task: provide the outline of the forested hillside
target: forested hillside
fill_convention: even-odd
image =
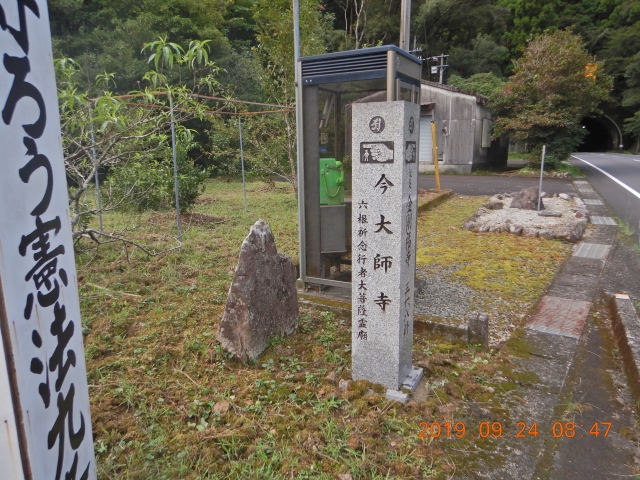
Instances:
[[[72,57],[77,63],[76,85],[93,96],[101,92],[95,81],[98,75],[113,74],[112,93],[124,93],[145,88],[144,76],[149,70],[150,49],[143,52],[143,45],[159,40],[187,48],[192,40],[207,41],[208,58],[216,65],[216,94],[246,100],[293,105],[293,61],[291,0],[49,0],[55,57]],[[640,3],[636,0],[566,0],[551,2],[539,0],[414,0],[412,4],[411,37],[423,58],[444,53],[450,55],[444,81],[458,84],[474,74],[486,73],[483,82],[493,89],[512,74],[514,61],[521,57],[527,44],[542,33],[570,29],[581,36],[588,54],[594,55],[615,82],[610,98],[603,106],[627,121],[628,139],[640,132]],[[401,0],[301,0],[302,55],[398,43]],[[238,148],[230,138],[234,127],[228,118],[212,120],[215,126],[196,124],[201,164],[215,165],[219,172],[233,172]],[[176,69],[165,68],[168,84],[180,84],[184,80]],[[423,68],[423,77],[429,79],[429,68]],[[281,126],[282,120],[264,120]]]

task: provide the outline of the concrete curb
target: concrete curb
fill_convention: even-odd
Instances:
[[[418,209],[419,214],[424,212],[442,203],[454,195],[454,192],[451,190],[444,190],[434,198],[430,200],[423,203],[419,204]]]
[[[614,336],[618,344],[623,360],[625,371],[628,377],[629,385],[631,390],[637,401],[640,401],[640,319],[632,302],[629,295],[617,294],[612,296],[609,303],[609,307],[612,315],[612,324]]]
[[[414,334],[422,336],[436,335],[449,340],[468,342],[468,328],[451,325],[432,321],[419,314],[414,314]]]
[[[299,305],[306,307],[320,309],[330,311],[338,316],[338,317],[351,318],[351,303],[333,299],[298,291]]]

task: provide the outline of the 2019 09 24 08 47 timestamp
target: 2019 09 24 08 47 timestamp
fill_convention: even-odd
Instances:
[[[502,437],[522,439],[529,437],[536,437],[540,434],[549,433],[556,438],[587,438],[591,437],[606,438],[609,434],[613,422],[594,422],[590,424],[577,423],[572,421],[554,422],[550,428],[539,429],[537,422],[517,422],[514,429],[512,425],[505,426],[500,422],[481,422],[475,425],[468,425],[464,422],[423,422],[419,424],[420,431],[418,433],[419,438],[483,438],[498,438]]]

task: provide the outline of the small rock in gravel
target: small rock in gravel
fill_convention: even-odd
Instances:
[[[530,238],[534,238],[538,236],[538,230],[534,228],[528,227],[523,227],[522,236],[525,237]]]
[[[565,193],[561,193],[557,195],[559,196],[558,197],[564,200],[568,200],[567,201],[572,199],[571,195]]]
[[[580,220],[572,223],[561,228],[556,231],[556,237],[561,238],[570,242],[575,242],[581,239],[584,233],[587,224],[586,220]]]
[[[512,224],[511,226],[510,224],[509,231],[510,233],[516,235],[521,235],[523,230],[523,227],[520,225],[516,225]]]
[[[463,230],[468,231],[472,231],[475,226],[474,216],[464,222],[463,227],[462,225]]]
[[[494,197],[493,197],[482,206],[490,210],[498,210],[503,208],[503,202],[499,200]]]
[[[539,216],[548,217],[555,217],[559,218],[562,217],[562,213],[561,212],[541,211],[537,213]]]
[[[522,190],[516,193],[511,201],[510,208],[515,208],[529,210],[537,210],[539,198],[538,197],[538,189],[535,187],[530,187]],[[544,209],[544,203],[540,199],[540,209]]]
[[[541,238],[547,239],[551,239],[555,238],[555,235],[553,230],[547,229],[543,229],[538,232],[538,236]]]

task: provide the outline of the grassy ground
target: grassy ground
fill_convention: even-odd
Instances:
[[[429,387],[427,396],[404,406],[386,401],[375,386],[361,381],[339,389],[339,381],[350,379],[350,321],[324,311],[302,310],[299,332],[285,339],[274,340],[259,361],[245,366],[230,358],[215,342],[215,334],[235,267],[240,244],[257,218],[265,219],[272,227],[279,250],[297,257],[297,221],[295,196],[289,189],[271,189],[260,183],[248,184],[248,213],[243,212],[241,183],[211,181],[192,215],[183,217],[184,250],[153,258],[118,244],[103,245],[97,252],[88,243],[78,245],[77,261],[96,454],[100,479],[299,478],[335,479],[416,478],[446,478],[455,471],[459,456],[445,438],[419,437],[420,422],[449,419],[463,403],[491,401],[497,376],[510,379],[500,352],[480,352],[471,347],[416,336],[413,363],[424,368]],[[458,265],[457,277],[480,291],[513,299],[520,289],[528,305],[536,299],[567,247],[557,242],[461,232],[460,225],[481,200],[455,199],[420,218],[419,262]],[[151,213],[134,217],[110,212],[104,219],[106,231],[128,229],[128,236],[161,250],[173,245],[176,230],[172,213]],[[485,258],[481,263],[461,262],[461,256]]]
[[[526,177],[539,177],[540,173],[540,164],[532,164],[528,163],[521,167],[510,165],[504,167],[483,169],[476,170],[471,174],[480,176],[491,175],[523,176]],[[570,173],[574,176],[582,176],[582,172],[580,168],[569,163],[568,159],[560,163],[550,172],[547,164],[545,168],[545,176],[549,176],[558,173]],[[508,161],[529,161],[527,154],[509,153]]]
[[[417,266],[426,272],[440,274],[446,279],[463,283],[474,290],[477,299],[474,308],[488,313],[492,319],[506,325],[518,323],[552,279],[558,264],[570,251],[570,244],[536,238],[526,238],[505,233],[497,234],[476,233],[462,230],[459,226],[482,205],[486,198],[468,197],[457,197],[438,206],[427,215],[421,216],[418,221]]]

